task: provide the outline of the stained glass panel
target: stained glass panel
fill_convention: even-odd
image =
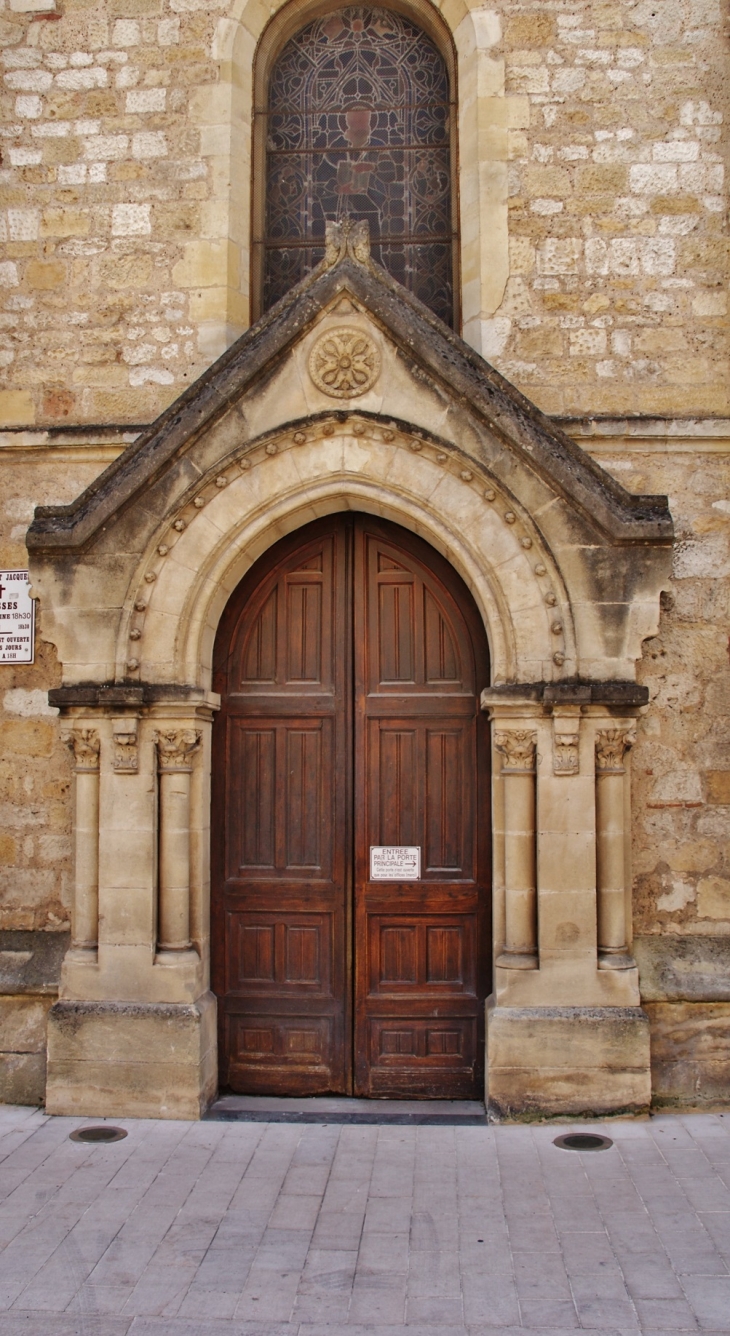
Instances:
[[[382,9],[354,5],[314,20],[285,45],[274,67],[269,84],[266,147],[267,186],[264,279],[264,310],[272,305],[317,264],[324,254],[325,222],[347,216],[369,222],[372,257],[448,323],[453,321],[452,216],[448,73],[444,60],[427,35],[401,15]]]

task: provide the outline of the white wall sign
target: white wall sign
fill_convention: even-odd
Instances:
[[[420,876],[421,849],[417,846],[370,846],[370,880],[419,880]]]
[[[29,572],[25,570],[0,571],[0,663],[32,663],[34,659],[34,624],[35,604],[29,594]]]

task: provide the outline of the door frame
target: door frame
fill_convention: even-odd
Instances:
[[[356,695],[358,688],[354,645],[358,619],[354,598],[346,597],[345,655],[341,668],[351,689],[345,693],[344,731],[349,758],[346,766],[344,911],[345,915],[344,1064],[347,1090],[354,1095],[358,1084],[356,1044],[357,961],[355,948],[356,902],[355,804],[358,792]],[[473,596],[459,572],[434,545],[396,520],[346,508],[336,512],[346,534],[345,582],[350,590],[356,577],[353,565],[358,559],[354,528],[359,517],[388,541],[388,530],[396,530],[392,538],[441,581],[463,617],[474,661],[475,695],[478,700],[482,679],[488,684],[490,673],[490,652],[487,631]],[[491,831],[492,783],[488,722],[477,706],[474,766],[475,785],[474,852],[477,892],[481,886],[487,903],[477,925],[476,996],[486,1001],[492,982],[493,901]],[[333,513],[290,530],[283,539],[275,535],[231,593],[218,623],[213,658],[213,687],[224,698],[223,662],[237,623],[252,597],[276,567],[302,545],[303,531],[315,541],[322,530],[330,531]],[[222,711],[214,721],[211,774],[211,986],[219,1001],[225,994],[225,947],[223,838],[216,838],[216,821],[221,835],[225,811],[225,766],[216,763],[217,736],[225,718]],[[482,1079],[484,1059],[484,1009],[478,1014],[475,1081]],[[218,1005],[218,1068],[221,1073],[226,1063],[224,1012]]]

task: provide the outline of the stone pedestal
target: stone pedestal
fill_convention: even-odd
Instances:
[[[46,1112],[62,1116],[200,1119],[217,1089],[216,1000],[210,992],[191,1005],[123,1002],[58,1001],[49,1012]]]
[[[488,1008],[487,1101],[494,1115],[501,1118],[639,1113],[648,1110],[651,1094],[648,1018],[640,1006],[638,971],[631,953],[631,887],[628,759],[635,717],[643,705],[641,690],[632,683],[535,684],[491,689],[481,695],[493,722],[494,800],[494,993]],[[522,905],[526,886],[533,887],[529,931],[515,936],[513,905]],[[516,783],[535,785],[529,803]],[[514,857],[515,831],[519,832],[521,858]]]
[[[215,1095],[217,1084],[215,1000],[209,989],[209,893],[208,842],[210,725],[217,698],[183,688],[160,692],[148,686],[126,685],[115,687],[58,688],[54,700],[66,717],[76,763],[76,869],[72,944],[62,966],[58,1001],[50,1012],[48,1024],[47,1109],[50,1113],[81,1116],[199,1118]]]
[[[639,1007],[567,1007],[519,1008],[496,1006],[491,998],[487,1005],[487,1056],[486,1101],[489,1112],[497,1119],[531,1119],[554,1116],[602,1116],[648,1113],[651,1097],[649,1016]]]

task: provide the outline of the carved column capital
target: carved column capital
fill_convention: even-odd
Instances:
[[[138,720],[133,717],[123,719],[115,720],[113,724],[113,770],[118,773],[138,773]]]
[[[631,727],[616,727],[597,731],[595,748],[597,773],[624,773],[624,759],[626,751],[630,749],[636,739],[635,729]]]
[[[64,732],[62,736],[64,743],[72,750],[76,771],[98,771],[100,762],[100,739],[98,731],[93,728],[82,727]]]
[[[579,773],[579,732],[562,732],[554,731],[553,740],[553,770],[555,775],[575,775]]]
[[[201,743],[201,730],[168,728],[157,730],[155,734],[160,772],[190,772],[192,768],[192,756]]]
[[[495,732],[494,737],[494,744],[497,749],[505,758],[507,764],[503,764],[503,772],[524,773],[534,773],[536,765],[537,731],[518,729],[501,731]]]

